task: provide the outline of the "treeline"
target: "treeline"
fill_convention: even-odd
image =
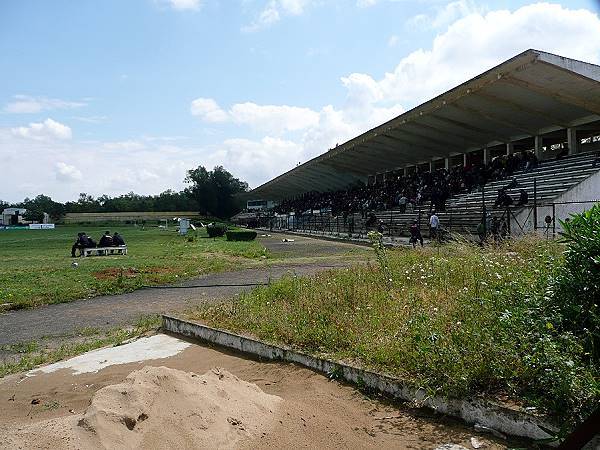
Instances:
[[[230,217],[239,211],[243,206],[242,202],[234,196],[248,190],[248,184],[236,178],[221,166],[216,167],[211,171],[207,171],[203,166],[188,171],[184,181],[190,186],[181,191],[168,190],[157,195],[140,195],[133,192],[114,197],[103,195],[96,198],[86,193],[81,193],[76,201],[69,201],[65,203],[56,202],[48,196],[41,194],[31,199],[26,197],[21,203],[11,204],[0,200],[0,211],[9,207],[27,208],[26,220],[39,221],[43,220],[43,212],[48,213],[53,220],[58,220],[67,213],[102,212],[127,212],[142,211],[147,212],[170,211],[197,211],[204,215],[225,218]]]

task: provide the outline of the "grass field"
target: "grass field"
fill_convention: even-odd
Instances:
[[[58,226],[55,230],[20,230],[0,231],[0,304],[6,304],[3,309],[12,309],[68,301],[81,298],[132,291],[144,285],[154,285],[172,282],[206,273],[240,268],[268,258],[270,254],[257,242],[228,242],[223,238],[209,239],[202,230],[192,242],[186,237],[179,236],[173,231],[167,231],[152,227],[144,230],[130,226],[111,229],[122,234],[128,246],[128,256],[77,258],[78,268],[71,267],[70,250],[78,232],[83,231],[97,240],[106,229],[97,227]]]
[[[202,308],[191,316],[212,326],[253,335],[271,342],[289,345],[304,351],[354,363],[393,375],[432,393],[455,397],[482,395],[530,406],[555,414],[566,422],[575,422],[585,416],[600,399],[599,367],[594,364],[579,338],[561,327],[561,318],[552,301],[551,282],[562,269],[564,247],[556,242],[530,238],[484,249],[465,243],[454,243],[441,247],[379,252],[379,264],[331,271],[311,278],[286,278],[242,295],[234,301]]]

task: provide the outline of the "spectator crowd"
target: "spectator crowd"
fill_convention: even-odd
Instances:
[[[501,180],[511,176],[518,170],[531,171],[538,163],[537,158],[533,152],[526,151],[517,153],[495,157],[488,165],[478,165],[456,166],[449,169],[444,168],[433,171],[421,171],[417,169],[413,172],[406,175],[392,172],[386,174],[384,181],[366,185],[361,182],[346,189],[333,192],[308,192],[295,198],[282,201],[275,210],[279,213],[291,213],[302,214],[314,210],[330,211],[332,215],[347,215],[361,212],[365,218],[369,211],[384,210],[397,207],[403,213],[408,208],[414,209],[421,206],[429,206],[430,210],[444,211],[447,199],[453,195],[470,192],[491,181]],[[506,206],[508,199],[505,190],[497,206]],[[526,198],[519,198],[520,202],[526,202]]]

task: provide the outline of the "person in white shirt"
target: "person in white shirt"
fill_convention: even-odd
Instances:
[[[429,223],[430,227],[430,238],[431,240],[438,239],[439,235],[439,226],[440,224],[439,219],[435,212],[436,211],[433,211],[430,217]]]

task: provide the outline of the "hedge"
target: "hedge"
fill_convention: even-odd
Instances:
[[[254,240],[257,236],[257,232],[250,230],[228,230],[226,233],[227,241],[250,241]]]
[[[207,226],[207,233],[209,237],[219,237],[224,236],[227,230],[227,226],[224,224],[219,223],[215,223]]]

